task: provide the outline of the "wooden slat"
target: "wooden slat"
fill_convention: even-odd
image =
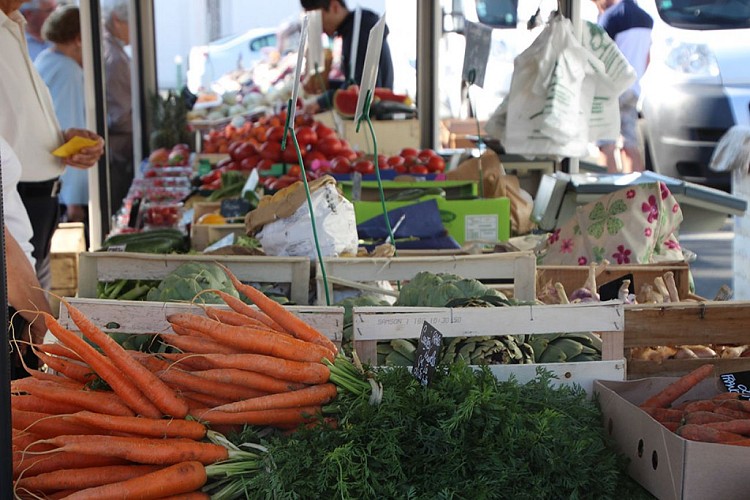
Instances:
[[[472,255],[457,255],[398,257],[386,258],[333,258],[324,260],[326,275],[354,282],[397,281],[406,281],[414,277],[418,272],[425,271],[435,273],[451,273],[466,278],[485,280],[507,280],[513,282],[514,296],[517,300],[530,301],[536,299],[536,259],[533,252],[513,252],[507,253]],[[316,274],[317,298],[319,305],[325,302],[325,291],[321,269],[318,264]],[[334,293],[329,282],[329,294]]]
[[[121,279],[161,279],[181,265],[190,262],[219,262],[225,265],[243,282],[277,283],[291,283],[290,299],[297,304],[304,305],[309,303],[309,290],[310,260],[305,257],[237,256],[183,255],[171,254],[167,255],[119,252],[90,252],[81,254],[79,260],[79,297],[95,298],[97,283],[101,281],[111,281]]]
[[[166,317],[171,314],[189,312],[203,315],[203,309],[192,304],[132,301],[118,301],[95,299],[71,298],[67,300],[75,307],[83,312],[95,325],[107,332],[122,332],[140,334],[162,333],[172,331]],[[288,306],[287,308],[336,342],[341,342],[343,330],[343,307],[302,306]],[[59,320],[66,328],[76,329],[64,306],[61,306]],[[227,309],[224,305],[211,306]]]
[[[660,363],[651,361],[637,360],[627,360],[627,378],[632,379],[659,376],[681,376],[703,365],[708,364],[714,365],[716,374],[750,370],[750,358],[702,358],[697,359],[671,359],[665,360]]]

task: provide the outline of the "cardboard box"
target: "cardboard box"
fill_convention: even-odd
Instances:
[[[245,235],[246,231],[244,223],[219,224],[197,224],[196,221],[202,216],[209,213],[219,213],[221,206],[221,202],[199,202],[194,205],[193,220],[191,227],[190,234],[191,248],[195,250],[202,251],[216,241],[229,234],[241,235]]]
[[[617,448],[629,458],[628,473],[645,488],[659,499],[703,500],[710,499],[733,500],[747,499],[749,495],[745,478],[750,467],[750,450],[746,447],[688,441],[670,431],[636,406],[672,382],[677,378],[658,377],[625,382],[595,380],[594,387],[602,412],[604,430],[615,440]],[[702,382],[676,402],[709,397],[718,393],[716,378]]]
[[[50,256],[51,277],[51,288],[55,290],[75,291],[78,285],[78,255],[86,250],[84,223],[60,223],[52,236]]]
[[[420,149],[420,128],[418,119],[409,119],[407,120],[373,120],[372,122],[377,142],[377,149],[379,154],[392,155],[398,154],[405,146]],[[373,143],[369,128],[366,123],[360,126],[359,132],[356,131],[356,125],[354,120],[340,119],[341,130],[332,118],[332,113],[320,113],[314,117],[324,124],[336,130],[341,138],[347,140],[353,149],[369,153],[373,151]]]
[[[508,198],[495,198],[464,200],[447,200],[440,197],[436,197],[438,208],[445,217],[443,223],[449,234],[461,245],[468,241],[484,241],[491,242],[508,240],[510,236],[510,202]],[[357,224],[382,214],[382,204],[378,201],[362,201],[354,203],[355,215]],[[387,202],[385,207],[389,210],[417,203],[416,200],[406,202]]]

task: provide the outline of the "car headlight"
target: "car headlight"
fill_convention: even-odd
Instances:
[[[719,77],[719,67],[716,57],[707,45],[703,44],[680,42],[675,42],[668,52],[664,63],[673,70],[682,73],[687,76],[702,76]]]

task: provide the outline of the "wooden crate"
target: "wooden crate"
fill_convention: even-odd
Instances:
[[[659,304],[627,305],[625,311],[624,349],[639,347],[673,345],[746,344],[750,343],[747,326],[750,322],[750,301],[705,301]],[[636,360],[628,360],[627,375],[631,379],[654,376],[680,376],[706,363],[712,363],[716,368],[717,373],[750,370],[750,358],[703,358],[699,359],[667,359],[660,363],[652,361]]]
[[[607,302],[558,305],[538,305],[489,308],[354,307],[353,312],[353,338],[354,348],[363,362],[373,364],[377,363],[377,342],[399,338],[412,339],[419,338],[423,323],[428,322],[442,333],[444,337],[497,335],[510,334],[539,334],[561,332],[594,331],[602,334],[603,345],[602,360],[593,362],[514,365],[489,365],[496,375],[507,377],[512,374],[521,381],[535,377],[537,367],[543,366],[557,374],[561,382],[578,384],[591,392],[594,379],[625,380],[625,364],[623,358],[623,334],[624,316],[622,303],[618,301]]]
[[[153,334],[158,333],[171,332],[171,328],[166,318],[169,314],[189,312],[204,315],[202,308],[190,304],[134,301],[124,301],[78,298],[70,298],[69,303],[80,310],[99,328],[109,333]],[[342,338],[344,311],[342,307],[288,306],[286,307],[306,322],[315,327],[339,346]],[[70,318],[64,305],[59,311],[59,322],[67,328],[77,332],[77,328]],[[219,308],[228,309],[226,305],[214,305]]]
[[[453,273],[465,278],[496,281],[503,280],[510,282],[514,298],[521,300],[534,300],[536,296],[535,281],[535,258],[532,252],[512,252],[505,253],[474,255],[448,255],[427,257],[423,256],[380,258],[337,258],[323,259],[331,297],[333,284],[359,288],[367,288],[360,283],[380,281],[406,281],[414,277],[418,272],[425,271],[436,273]],[[318,263],[316,270],[317,304],[325,304],[325,290],[321,267]]]
[[[221,206],[221,202],[197,202],[193,207],[193,218],[190,230],[190,238],[191,248],[198,251],[203,251],[211,244],[229,234],[242,235],[246,235],[246,229],[244,223],[210,224],[198,224],[196,221],[202,216],[209,213],[219,213]]]
[[[597,277],[597,285],[601,285],[629,274],[633,274],[633,283],[636,294],[640,289],[641,284],[653,284],[656,277],[661,277],[668,271],[673,272],[675,281],[679,295],[684,298],[690,296],[690,281],[689,266],[687,262],[673,262],[675,263],[615,265],[607,266]],[[583,286],[588,276],[588,266],[551,266],[539,265],[537,269],[537,279],[536,283],[537,289],[541,289],[548,282],[561,282],[569,294],[573,291]]]
[[[231,256],[160,254],[154,254],[119,252],[88,252],[80,255],[79,284],[79,297],[96,298],[97,282],[124,279],[154,280],[161,279],[181,265],[188,262],[218,262],[224,264],[243,282],[275,283],[291,283],[290,300],[300,305],[309,304],[310,260],[305,257],[239,256]]]

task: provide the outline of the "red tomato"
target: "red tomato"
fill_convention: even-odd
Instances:
[[[351,149],[347,148],[343,148],[337,153],[341,156],[347,157],[349,160],[353,162],[364,155],[360,152],[356,152]]]
[[[404,164],[400,164],[393,167],[395,172],[399,174],[404,174],[408,173],[408,169]]]
[[[264,158],[260,160],[256,166],[257,170],[263,171],[270,170],[274,163],[272,160],[266,159]]]
[[[278,125],[280,126],[273,126],[268,129],[265,136],[266,141],[281,142],[284,136],[284,126]]]
[[[297,163],[298,161],[297,152],[294,146],[291,142],[288,142],[285,149],[281,152],[281,160],[285,163]]]
[[[279,142],[266,142],[261,145],[259,152],[262,158],[270,160],[274,162],[280,161],[282,156],[281,145]]]
[[[316,122],[313,126],[313,130],[315,131],[317,136],[319,140],[330,137],[336,137],[336,133],[334,130],[319,122]]]
[[[353,169],[358,172],[364,175],[374,173],[374,165],[372,161],[366,160],[359,160],[353,165]]]
[[[352,172],[352,166],[350,161],[347,157],[337,156],[331,160],[331,166],[330,171],[334,173],[345,174]]]
[[[414,157],[418,156],[419,152],[417,149],[409,147],[405,148],[403,148],[399,154],[401,155],[399,156],[405,157],[414,156]]]
[[[427,168],[432,172],[443,172],[445,169],[445,161],[441,156],[437,155],[430,158],[427,163]]]
[[[313,128],[309,126],[300,126],[295,130],[296,137],[301,149],[308,145],[314,145],[318,140],[317,134]]]
[[[261,159],[260,155],[255,154],[240,161],[240,170],[249,171],[255,168],[258,164]]]
[[[426,166],[417,164],[417,165],[410,166],[408,170],[409,174],[418,175],[425,175],[429,173],[429,171],[427,167]]]
[[[386,162],[388,167],[390,168],[394,168],[398,166],[404,165],[405,159],[404,161],[404,157],[400,156],[396,155],[398,156],[389,156]],[[383,168],[381,164],[381,169]]]
[[[419,152],[417,156],[421,163],[427,164],[430,158],[431,158],[437,155],[438,154],[431,149],[424,149]]]
[[[417,165],[420,163],[418,157],[414,155],[408,155],[404,157],[404,161],[403,165],[409,168],[413,166]]]
[[[317,150],[319,151],[328,158],[332,158],[338,154],[342,150],[342,146],[340,141],[334,137],[327,137],[318,141],[317,146]]]
[[[296,164],[292,164],[294,165],[290,165],[287,171],[286,175],[293,177],[300,178],[301,176],[301,169],[300,165]]]
[[[327,158],[320,151],[315,150],[308,152],[305,156],[305,163],[308,164],[312,164],[312,162],[316,160],[322,160],[320,161],[327,160]]]
[[[379,168],[383,169],[382,168],[382,164],[383,165],[387,163],[387,158],[386,156],[382,154],[378,154],[377,161]]]
[[[230,157],[234,160],[238,162],[253,155],[257,153],[255,146],[249,142],[240,142],[230,153]]]

